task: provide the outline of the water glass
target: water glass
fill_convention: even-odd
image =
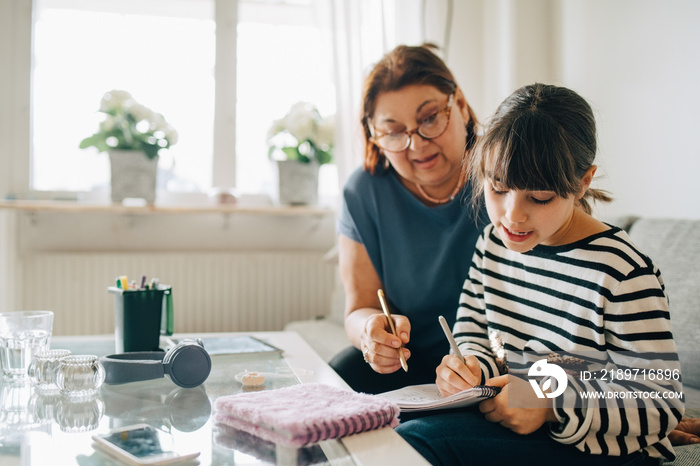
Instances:
[[[3,373],[6,378],[25,378],[28,374],[28,368],[33,358],[34,354],[49,349],[54,313],[50,311],[17,311],[13,312],[0,313],[0,360],[3,369]]]
[[[105,380],[105,371],[97,356],[93,355],[69,355],[61,358],[56,378],[56,383],[62,394],[71,397],[89,397],[95,395]]]
[[[70,355],[71,351],[64,349],[56,349],[35,353],[34,358],[28,369],[28,374],[31,382],[39,390],[44,391],[57,390],[56,378],[61,358],[65,356]]]

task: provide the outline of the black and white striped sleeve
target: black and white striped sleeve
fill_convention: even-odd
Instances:
[[[635,267],[614,289],[601,291],[605,312],[605,338],[609,362],[599,376],[590,380],[581,380],[570,377],[566,393],[556,401],[555,412],[561,423],[552,426],[551,436],[558,442],[575,445],[580,451],[604,455],[625,455],[645,448],[652,456],[674,458],[673,450],[667,436],[679,422],[684,410],[683,400],[676,396],[681,393],[680,366],[671,330],[668,302],[658,270],[649,262],[644,266]]]
[[[484,248],[485,238],[483,234],[477,242],[470,269],[469,275],[464,283],[459,302],[456,321],[453,333],[463,355],[475,355],[480,363],[482,374],[482,383],[490,378],[500,375],[490,346],[488,334],[488,326],[484,296],[482,265],[484,256]]]

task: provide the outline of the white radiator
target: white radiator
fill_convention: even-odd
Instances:
[[[328,315],[334,283],[334,265],[324,260],[322,253],[248,252],[212,252],[160,253],[49,253],[33,254],[20,258],[20,309],[46,309],[55,311],[54,335],[106,334],[114,331],[114,297],[106,291],[108,286],[114,286],[116,277],[123,274],[138,281],[142,275],[159,278],[162,283],[172,285],[176,332],[209,332],[281,330],[287,322]]]

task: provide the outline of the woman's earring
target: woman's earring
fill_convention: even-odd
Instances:
[[[388,158],[383,154],[381,154],[381,156],[383,159],[383,165],[384,169],[388,169],[390,165]]]

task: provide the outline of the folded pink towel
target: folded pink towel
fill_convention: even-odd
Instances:
[[[215,421],[282,445],[299,447],[324,440],[334,439],[387,426],[396,427],[399,423],[398,417],[400,410],[394,402],[372,395],[365,394],[322,384],[313,383],[296,385],[278,389],[219,397],[214,403]]]

